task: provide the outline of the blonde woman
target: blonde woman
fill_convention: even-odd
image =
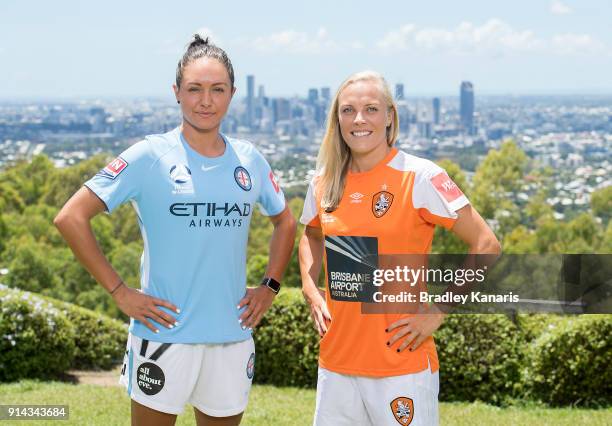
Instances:
[[[340,85],[330,108],[326,132],[317,161],[317,176],[309,187],[301,220],[306,226],[300,242],[299,255],[304,295],[309,304],[315,327],[321,335],[315,425],[430,425],[438,423],[438,361],[432,334],[442,323],[444,314],[434,306],[424,306],[420,315],[412,315],[396,313],[374,314],[363,313],[359,286],[349,281],[362,272],[368,255],[426,253],[430,251],[435,226],[440,225],[451,230],[469,245],[470,253],[499,253],[500,247],[495,235],[443,169],[430,161],[407,154],[394,147],[399,129],[397,109],[384,78],[376,72],[366,71],[352,75]],[[325,292],[319,289],[316,284],[324,258],[328,275]],[[354,276],[337,275],[331,289],[328,277],[338,271],[349,272]]]

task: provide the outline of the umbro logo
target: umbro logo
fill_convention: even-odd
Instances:
[[[364,196],[365,195],[358,192],[356,192],[348,196],[351,198],[350,204],[351,203],[361,203]]]

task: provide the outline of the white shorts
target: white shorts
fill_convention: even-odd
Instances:
[[[428,369],[418,373],[378,378],[339,374],[319,367],[314,425],[319,426],[367,425],[386,426],[423,426],[438,425],[438,402],[439,380],[438,372],[433,373]]]
[[[183,411],[185,403],[189,403],[205,414],[215,417],[225,417],[240,414],[245,410],[254,373],[255,351],[253,339],[233,343],[219,344],[189,344],[152,342],[135,336],[130,333],[120,381],[127,389],[128,395],[135,401],[154,410],[172,414],[179,414]]]

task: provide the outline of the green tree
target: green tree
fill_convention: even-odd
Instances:
[[[594,214],[602,219],[604,225],[608,223],[612,214],[612,186],[607,186],[593,192],[591,196],[591,208]]]
[[[496,211],[501,210],[510,212],[510,216],[514,215],[513,203],[508,198],[519,190],[523,181],[523,176],[527,166],[527,156],[513,141],[509,140],[501,145],[500,150],[491,150],[476,170],[473,180],[473,191],[471,195],[473,204],[483,217],[491,219],[496,217]]]

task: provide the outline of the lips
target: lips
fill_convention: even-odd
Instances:
[[[351,134],[352,135],[356,137],[366,137],[372,134],[374,132],[370,131],[361,130],[359,131],[352,131]]]
[[[216,114],[213,112],[196,112],[196,114],[204,118],[209,118]]]

